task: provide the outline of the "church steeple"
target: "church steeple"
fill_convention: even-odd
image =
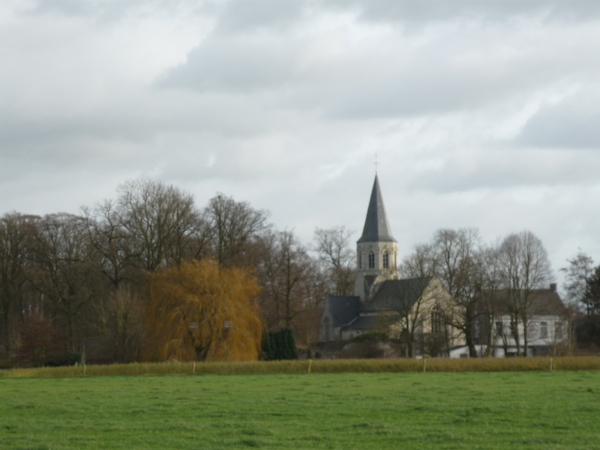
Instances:
[[[397,242],[392,235],[386,213],[377,174],[376,174],[373,186],[362,236],[357,242],[359,243],[366,242]]]
[[[383,280],[397,277],[397,242],[392,235],[385,208],[377,174],[373,186],[362,236],[357,242],[357,277],[355,287],[355,295],[360,297],[363,302],[368,300]]]

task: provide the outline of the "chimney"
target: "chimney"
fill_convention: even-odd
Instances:
[[[557,290],[557,284],[555,283],[551,283],[550,286],[550,291],[555,293]]]

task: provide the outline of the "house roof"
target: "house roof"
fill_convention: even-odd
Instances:
[[[392,280],[384,280],[371,300],[365,303],[361,309],[361,312],[371,312],[395,310],[406,310],[411,308],[423,294],[424,291],[430,284],[433,278],[429,277],[419,278]]]
[[[364,227],[361,238],[357,241],[358,243],[367,242],[396,242],[391,232],[385,209],[377,175],[376,175],[371,195]]]
[[[344,326],[349,324],[359,316],[360,305],[361,305],[360,297],[354,296],[328,296],[327,301],[332,317],[333,315],[334,322],[333,326]]]
[[[555,289],[537,289],[532,291],[527,302],[527,311],[529,315],[561,315],[565,313],[566,308],[559,295]],[[508,314],[511,301],[510,290],[500,290],[495,295],[495,306],[497,314]]]

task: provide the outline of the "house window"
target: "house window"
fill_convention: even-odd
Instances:
[[[555,324],[555,335],[554,335],[556,340],[559,340],[563,338],[563,327],[561,322],[560,321],[556,321]]]
[[[442,332],[443,323],[442,319],[442,315],[438,309],[434,309],[432,312],[431,317],[431,329],[432,333],[438,333]]]
[[[330,321],[328,317],[327,316],[324,320],[325,330],[325,341],[327,341],[331,340],[331,326]]]
[[[496,332],[497,336],[502,336],[503,334],[503,322],[501,321],[497,321],[496,324]]]
[[[369,260],[368,265],[369,265],[369,269],[374,269],[375,267],[375,256],[373,252],[369,252],[369,257],[368,255]]]
[[[480,337],[480,323],[477,321],[476,320],[473,324],[473,338],[475,339],[479,339]]]
[[[548,326],[547,322],[540,322],[540,338],[547,338],[548,336]]]
[[[386,250],[383,255],[383,267],[384,269],[388,269],[389,267],[389,254]]]

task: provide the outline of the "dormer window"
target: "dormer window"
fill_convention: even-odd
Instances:
[[[383,268],[385,269],[389,269],[389,254],[386,250],[383,254]]]
[[[374,269],[375,267],[375,256],[373,252],[374,251],[370,251],[368,256],[369,260],[368,263],[369,269]]]

